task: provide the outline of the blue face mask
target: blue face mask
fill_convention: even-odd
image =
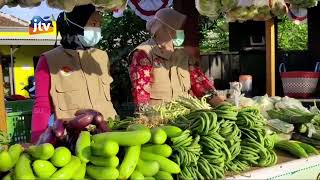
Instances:
[[[81,43],[86,47],[92,47],[96,45],[102,39],[101,32],[101,28],[95,27],[84,27],[84,35],[78,35],[78,37]]]

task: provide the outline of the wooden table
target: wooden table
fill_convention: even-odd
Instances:
[[[277,151],[278,157],[278,163],[276,166],[264,168],[253,168],[248,171],[243,173],[239,175],[230,175],[225,179],[229,180],[248,179],[246,180],[266,179],[270,180],[273,179],[300,179],[317,180],[320,175],[320,156],[311,156],[305,159],[296,159],[289,155]]]

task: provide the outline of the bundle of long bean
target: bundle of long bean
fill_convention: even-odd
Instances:
[[[232,165],[234,166],[229,165],[229,169],[239,171],[247,169],[247,164],[251,165],[264,167],[273,165],[277,163],[277,157],[273,149],[274,143],[272,139],[266,132],[265,127],[266,121],[260,113],[259,109],[252,107],[246,107],[241,110],[238,114],[238,119],[236,122],[241,131],[242,135],[241,148],[240,154],[236,158],[238,166]]]
[[[191,110],[191,111],[198,110],[208,110],[212,109],[210,103],[209,105],[206,101],[207,96],[205,96],[200,99],[197,98],[192,96],[187,96],[189,97],[180,97],[175,101],[181,104],[183,106]]]

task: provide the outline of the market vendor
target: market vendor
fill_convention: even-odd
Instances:
[[[186,20],[186,16],[172,9],[166,8],[158,11],[153,18],[147,22],[147,30],[151,33],[152,38],[138,46],[131,54],[130,76],[133,88],[132,90],[134,101],[138,108],[147,105],[158,105],[163,102],[167,102],[179,96],[183,96],[188,94],[192,94],[198,97],[202,97],[204,95],[213,91],[214,89],[213,83],[201,72],[200,68],[196,66],[194,59],[189,56],[182,47],[184,40],[184,32],[181,30]],[[211,103],[217,103],[217,100],[212,99]]]
[[[101,17],[93,5],[82,5],[74,8],[72,12],[65,13],[65,12],[60,13],[57,20],[57,29],[60,33],[61,37],[61,46],[45,53],[41,56],[35,73],[36,85],[35,105],[34,106],[32,120],[32,142],[36,142],[41,134],[45,131],[48,126],[49,118],[52,112],[56,119],[62,119],[73,118],[76,111],[83,109],[93,109],[102,113],[105,119],[116,115],[110,96],[110,84],[113,80],[109,73],[109,67],[110,63],[106,52],[92,47],[96,45],[101,38],[101,30],[100,25]]]

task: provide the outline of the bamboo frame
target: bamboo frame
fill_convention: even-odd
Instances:
[[[0,63],[0,130],[5,131],[3,132],[7,132],[7,123],[5,107],[4,91],[3,82],[3,76],[2,67],[2,63]]]
[[[275,26],[275,20],[273,19],[271,19],[265,22],[266,50],[266,86],[267,94],[270,96],[274,96],[277,94],[275,93],[276,89],[275,67],[276,51],[276,40],[275,35],[276,37]]]

